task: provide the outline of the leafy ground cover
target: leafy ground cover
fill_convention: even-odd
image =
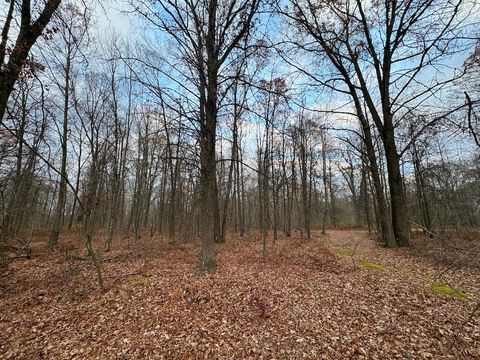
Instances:
[[[468,264],[449,269],[448,264],[436,261],[435,256],[416,247],[392,250],[379,247],[365,231],[329,231],[325,237],[315,232],[312,241],[302,242],[297,238],[281,238],[274,246],[270,240],[267,260],[262,258],[260,240],[254,235],[242,238],[230,236],[225,244],[217,246],[218,269],[213,273],[198,276],[193,271],[200,247],[193,243],[173,245],[159,238],[117,239],[114,251],[101,255],[108,291],[99,294],[96,286],[94,269],[81,253],[74,255],[61,251],[51,254],[38,252],[30,259],[18,259],[2,272],[0,279],[0,357],[4,359],[199,359],[212,358],[239,359],[476,359],[480,358],[480,324],[478,314],[473,314],[480,293],[479,268]],[[456,291],[434,291],[433,284],[441,284]]]

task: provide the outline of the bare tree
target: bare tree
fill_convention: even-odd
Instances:
[[[62,0],[50,0],[46,1],[44,6],[40,9],[38,14],[33,13],[30,0],[22,0],[20,4],[20,10],[16,10],[17,0],[10,0],[8,11],[5,21],[2,27],[0,47],[0,122],[3,119],[11,92],[13,91],[15,83],[19,77],[26,64],[36,66],[35,62],[27,60],[32,47],[43,32],[50,21],[54,13],[60,4]],[[13,48],[10,48],[10,37],[16,35],[16,40],[14,41]],[[18,29],[13,27],[18,23]],[[38,15],[36,19],[32,19],[36,15]]]
[[[60,180],[57,201],[51,234],[48,243],[50,249],[57,245],[60,231],[63,222],[67,193],[67,155],[68,145],[67,141],[69,125],[69,112],[71,105],[71,95],[73,68],[75,64],[75,60],[80,53],[80,49],[87,37],[87,31],[90,14],[82,12],[80,8],[72,4],[68,3],[58,11],[53,21],[53,25],[57,30],[57,35],[49,43],[48,54],[44,54],[44,58],[48,61],[47,65],[50,70],[53,83],[55,83],[63,98],[62,111],[62,122],[60,134],[61,156]]]
[[[334,67],[336,75],[328,78],[314,77],[325,87],[349,96],[353,100],[356,113],[362,125],[368,152],[372,143],[368,140],[366,115],[360,105],[364,102],[384,147],[388,176],[393,230],[396,241],[392,242],[388,233],[384,231],[389,246],[395,245],[404,246],[409,245],[409,228],[405,194],[399,161],[409,145],[400,149],[395,130],[407,112],[426,104],[432,97],[458,76],[449,77],[433,76],[427,81],[423,75],[426,69],[434,70],[443,66],[446,58],[463,49],[459,34],[465,31],[466,21],[472,5],[461,0],[453,1],[392,1],[365,3],[360,0],[341,2],[327,0],[317,3],[292,0],[293,11],[282,11],[287,18],[292,19],[299,29],[310,37],[309,41],[295,42],[297,46],[312,53],[316,53]],[[373,72],[373,77],[368,75]]]
[[[150,22],[167,33],[179,48],[179,57],[191,68],[190,72],[192,76],[189,80],[195,87],[195,95],[198,106],[197,120],[199,128],[198,136],[200,149],[200,182],[201,194],[200,198],[201,208],[204,219],[201,224],[202,248],[199,264],[200,271],[214,269],[216,265],[214,258],[214,244],[218,204],[218,198],[216,189],[216,162],[215,153],[219,99],[219,83],[222,71],[233,53],[243,39],[248,36],[260,4],[259,0],[251,0],[220,2],[209,0],[198,2],[187,0],[177,1],[159,0],[151,3],[141,2],[137,5],[137,9]]]

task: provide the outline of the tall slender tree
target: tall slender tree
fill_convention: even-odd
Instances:
[[[142,1],[134,2],[136,9],[150,22],[167,33],[179,49],[177,54],[190,69],[185,71],[192,75],[187,80],[193,85],[195,100],[198,106],[196,120],[198,124],[198,139],[200,150],[200,201],[203,218],[201,225],[202,249],[198,268],[202,271],[213,269],[217,266],[214,257],[214,242],[218,218],[217,214],[218,202],[216,179],[216,158],[215,154],[219,103],[219,83],[224,80],[222,76],[223,69],[228,65],[232,55],[241,43],[249,34],[260,5],[260,0],[232,0],[221,2],[214,0],[193,1],[189,0],[176,1],[168,0],[158,0],[151,2]]]

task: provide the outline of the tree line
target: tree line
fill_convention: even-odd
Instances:
[[[107,13],[95,11],[98,3],[52,0],[35,3],[11,0],[1,5],[2,38],[0,46],[0,214],[2,243],[48,229],[48,248],[55,249],[68,229],[81,229],[88,251],[100,271],[92,239],[101,238],[105,252],[115,246],[115,234],[121,232],[137,237],[163,234],[173,243],[199,238],[203,244],[198,266],[201,271],[215,268],[214,243],[225,243],[228,230],[241,236],[258,229],[265,257],[280,233],[289,238],[296,230],[305,241],[312,237],[312,230],[356,226],[379,232],[385,247],[409,246],[412,225],[430,234],[434,228],[449,226],[479,227],[480,174],[478,104],[478,7],[474,1],[453,0],[317,1],[208,0],[156,1],[131,0],[125,13],[134,20],[139,34],[132,36],[98,32]]]

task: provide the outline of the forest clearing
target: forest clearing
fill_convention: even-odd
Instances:
[[[236,237],[230,234],[226,243],[217,247],[218,269],[213,273],[198,276],[193,272],[199,247],[194,243],[183,243],[176,247],[158,238],[123,239],[117,249],[101,255],[107,290],[101,294],[96,286],[93,266],[79,252],[50,254],[34,250],[31,259],[19,259],[12,262],[7,273],[2,273],[0,304],[2,311],[0,321],[0,357],[7,359],[138,359],[156,358],[177,359],[233,358],[272,359],[477,359],[480,355],[480,325],[478,313],[469,319],[480,294],[479,261],[466,258],[444,273],[451,259],[441,258],[438,240],[428,239],[432,243],[426,251],[421,237],[409,248],[394,250],[380,247],[365,230],[331,230],[324,236],[314,231],[312,240],[301,242],[298,232],[289,239],[282,237],[268,249],[268,257],[264,260],[261,253],[261,244],[254,236]],[[446,283],[458,292],[445,294],[439,284]]]

